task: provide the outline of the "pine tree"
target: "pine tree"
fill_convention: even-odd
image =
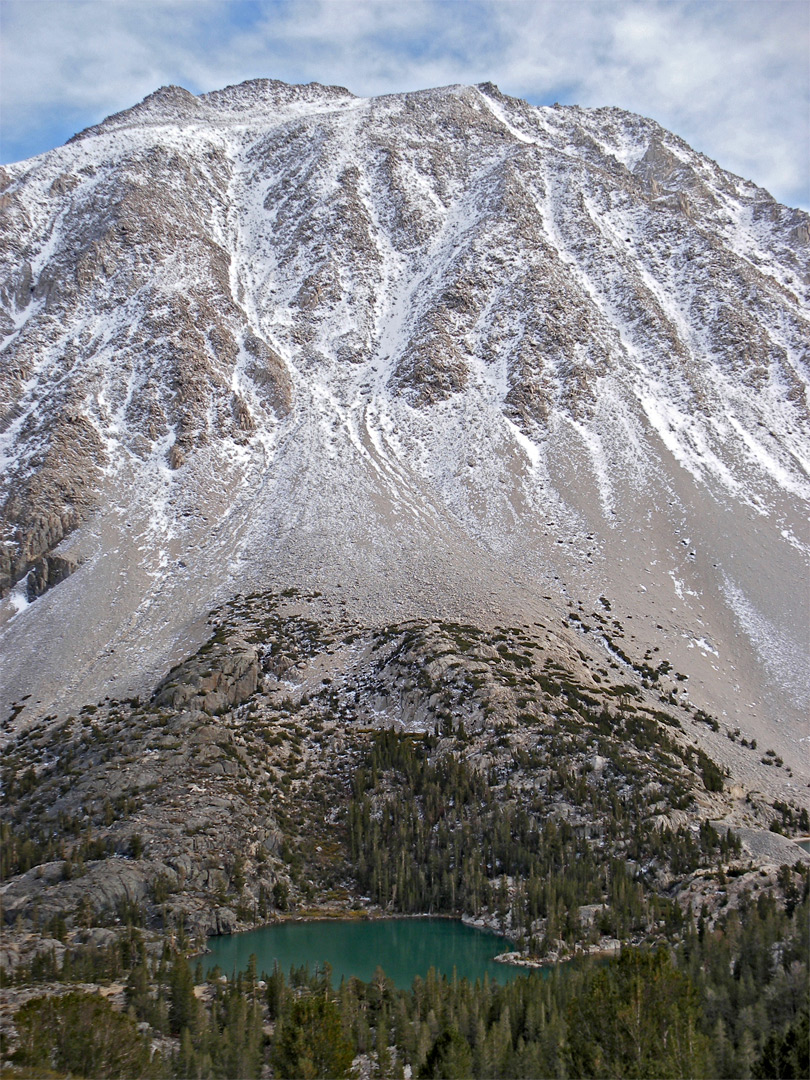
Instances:
[[[185,956],[179,955],[175,959],[169,977],[169,1024],[171,1033],[178,1036],[184,1028],[192,1029],[195,1023],[197,1010],[197,1004],[194,994],[193,976]]]
[[[296,999],[282,1021],[273,1047],[272,1062],[276,1076],[293,1080],[314,1080],[318,1078],[341,1078],[347,1075],[354,1056],[354,1049],[343,1034],[340,1015],[335,1003],[329,998],[310,996]]]

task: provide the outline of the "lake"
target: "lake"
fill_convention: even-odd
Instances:
[[[804,838],[796,841],[797,845],[805,851],[810,852],[810,838]]]
[[[385,919],[288,921],[247,932],[210,938],[207,943],[210,952],[200,958],[205,972],[218,965],[224,974],[246,970],[250,954],[257,955],[257,972],[272,972],[275,962],[286,976],[292,966],[308,965],[311,972],[328,962],[332,968],[332,983],[337,988],[341,979],[353,976],[368,982],[379,965],[398,988],[409,989],[415,976],[425,976],[431,966],[450,977],[455,974],[472,982],[486,975],[502,984],[527,970],[494,962],[493,957],[514,947],[508,939],[464,924],[458,920],[426,917]]]

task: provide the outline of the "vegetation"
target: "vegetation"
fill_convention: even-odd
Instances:
[[[803,876],[803,898],[789,914],[768,895],[749,901],[743,915],[731,910],[711,935],[690,922],[677,949],[627,949],[615,960],[576,967],[561,965],[548,977],[533,973],[503,985],[450,980],[431,971],[406,991],[397,990],[380,969],[369,984],[352,979],[332,990],[328,973],[293,969],[287,979],[277,969],[265,979],[264,1013],[275,1025],[265,1050],[276,1077],[346,1077],[353,1057],[363,1055],[374,1076],[402,1077],[405,1064],[420,1077],[800,1077],[808,1074],[807,995],[808,878]],[[256,997],[252,972],[238,978],[229,993],[240,993],[247,1002]],[[181,1071],[177,1075],[217,1075]],[[217,988],[215,1002],[227,992]]]
[[[513,753],[507,771],[483,770],[446,747],[440,753],[436,736],[414,737],[387,730],[374,735],[364,765],[356,771],[349,813],[351,852],[360,886],[376,903],[406,912],[498,912],[503,928],[526,938],[531,952],[543,956],[561,940],[569,945],[597,941],[602,933],[625,940],[632,935],[680,931],[682,919],[679,907],[650,888],[661,870],[684,876],[705,863],[723,863],[740,850],[732,834],[721,836],[706,822],[697,831],[668,828],[644,811],[636,790],[626,784],[627,765],[612,778],[573,773],[562,753],[549,771],[543,754]],[[563,800],[573,803],[581,814],[575,825],[559,813]],[[584,926],[579,909],[590,904],[600,909],[597,921]],[[533,776],[530,794],[518,797],[520,774]],[[538,776],[547,776],[545,786],[536,782]]]
[[[162,1059],[151,1054],[148,1040],[141,1035],[133,1019],[114,1010],[104,998],[97,994],[71,992],[63,995],[38,997],[24,1004],[17,1012],[15,1020],[19,1041],[13,1060],[27,1076],[71,1074],[82,1077],[104,1077],[134,1080],[165,1075]]]
[[[531,973],[504,985],[449,979],[430,971],[408,990],[397,990],[380,969],[368,984],[352,978],[333,989],[329,971],[277,970],[258,978],[254,959],[245,972],[225,981],[215,968],[204,985],[199,964],[195,974],[183,954],[151,956],[135,928],[93,968],[67,953],[63,965],[27,974],[27,982],[121,979],[126,968],[126,1012],[118,1012],[100,996],[72,991],[33,998],[19,1009],[16,1019],[19,1040],[11,1055],[12,1075],[79,1075],[89,1077],[260,1077],[268,1067],[276,1077],[347,1077],[359,1055],[375,1077],[401,1077],[407,1064],[416,1077],[715,1077],[720,1078],[803,1077],[808,1071],[807,1008],[810,941],[810,876],[802,862],[779,871],[789,899],[780,902],[772,890],[744,896],[740,909],[729,909],[708,932],[704,919],[686,920],[679,943],[673,947],[624,949],[616,960],[556,966],[550,974]],[[136,1023],[147,1023],[150,1035],[164,1040],[157,1053]]]
[[[45,945],[0,978],[24,999],[5,1057],[15,1075],[231,1077],[341,1076],[359,1068],[371,1077],[426,1076],[687,1076],[746,1077],[804,1075],[807,1069],[808,872],[804,862],[767,874],[746,859],[733,832],[711,826],[730,806],[725,773],[683,730],[690,722],[718,731],[714,717],[674,707],[671,664],[664,660],[630,661],[617,644],[622,627],[598,612],[569,614],[579,632],[610,631],[615,660],[578,672],[549,655],[540,638],[527,629],[416,622],[361,632],[351,623],[327,626],[301,613],[302,597],[291,594],[292,614],[263,597],[238,597],[219,618],[192,665],[207,677],[232,629],[260,648],[266,685],[231,711],[178,716],[155,701],[104,702],[20,735],[4,750],[0,874],[5,882],[34,869],[14,895],[21,942],[29,931]],[[619,959],[558,966],[549,978],[527,974],[504,986],[459,982],[428,973],[407,991],[396,990],[381,970],[370,983],[331,984],[328,972],[247,972],[229,979],[190,968],[186,928],[194,917],[222,910],[240,927],[329,902],[345,911],[368,903],[388,911],[475,915],[510,934],[524,954],[547,960],[598,951],[614,938],[625,946]],[[806,808],[751,795],[745,810],[776,833],[809,832]],[[284,673],[348,645],[361,662],[348,675],[333,666],[300,694]],[[81,878],[103,882],[125,865],[128,879],[144,882],[137,902],[116,891],[95,911]],[[125,984],[125,1009],[75,987]],[[379,701],[399,702],[389,710],[419,733],[378,728]],[[82,1050],[70,1033],[89,1024],[98,1035]],[[81,943],[92,927],[101,946]]]
[[[182,955],[149,960],[132,932],[126,1014],[118,1013],[101,996],[74,992],[31,999],[17,1013],[18,1046],[10,1059],[21,1075],[79,1075],[87,1077],[260,1077],[269,1066],[274,1077],[347,1077],[360,1056],[373,1077],[401,1077],[407,1064],[416,1077],[651,1077],[802,1077],[808,1070],[807,1004],[810,885],[806,873],[791,871],[801,894],[789,911],[768,893],[746,899],[744,911],[729,910],[712,933],[689,921],[676,948],[625,949],[616,960],[557,966],[550,975],[528,974],[503,985],[452,980],[430,971],[407,990],[397,990],[380,969],[368,984],[352,978],[334,989],[328,972],[293,968],[287,977],[277,969],[259,980],[253,960],[246,972],[224,981],[216,969],[202,986]],[[136,1022],[147,1022],[153,1036],[163,1037],[164,1053],[152,1053]]]

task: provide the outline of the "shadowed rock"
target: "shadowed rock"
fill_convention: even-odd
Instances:
[[[256,650],[245,643],[230,642],[205,648],[176,668],[156,688],[154,698],[155,705],[187,710],[197,710],[213,715],[234,707],[249,699],[256,692],[260,671],[260,667]]]

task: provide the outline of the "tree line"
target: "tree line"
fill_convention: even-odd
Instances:
[[[247,971],[224,979],[220,970],[194,970],[182,954],[151,959],[139,944],[139,931],[132,930],[124,1014],[100,997],[72,991],[28,1001],[16,1014],[20,1043],[11,1060],[28,1075],[47,1067],[49,1074],[140,1078],[220,1078],[273,1076],[280,1078],[348,1077],[362,1058],[371,1077],[403,1078],[407,1065],[415,1078],[668,1078],[695,1077],[738,1078],[805,1077],[808,1072],[808,940],[810,884],[807,874],[792,870],[797,892],[794,904],[780,904],[770,892],[747,900],[745,911],[729,910],[709,932],[702,920],[688,922],[678,947],[625,948],[617,959],[558,965],[548,973],[530,973],[500,985],[486,978],[473,984],[430,971],[406,990],[397,989],[380,968],[367,984],[352,977],[333,988],[329,967],[258,974],[253,957]],[[151,1053],[150,1038],[158,1033],[166,1036],[163,1052]]]

